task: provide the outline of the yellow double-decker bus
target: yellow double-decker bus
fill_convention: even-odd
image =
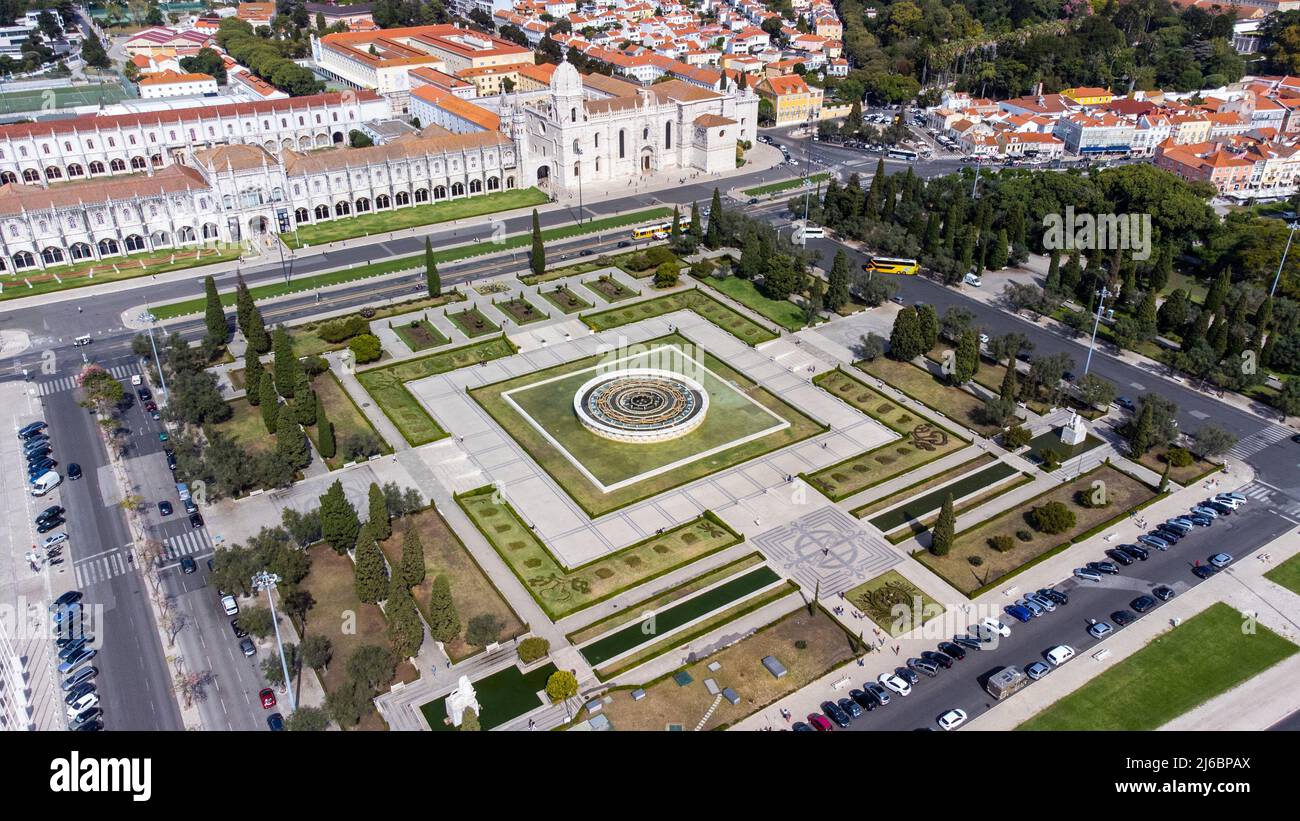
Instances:
[[[632,239],[639,240],[657,239],[661,240],[666,239],[670,236],[672,229],[672,221],[661,222],[632,229],[631,234]],[[685,215],[680,215],[678,219],[678,228],[682,231],[688,230],[690,226],[690,219]]]
[[[864,271],[871,273],[915,275],[919,270],[918,260],[907,258],[872,257],[863,267]]]

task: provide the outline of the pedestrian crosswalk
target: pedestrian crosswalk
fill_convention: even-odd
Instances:
[[[76,376],[65,376],[36,383],[39,397],[74,389],[76,386]],[[128,365],[114,365],[107,370],[115,378],[121,380],[126,379],[137,373],[138,369]]]
[[[1229,455],[1239,459],[1246,459],[1270,446],[1287,438],[1293,434],[1289,428],[1271,424],[1266,427],[1240,440],[1228,451]]]
[[[130,548],[123,548],[93,558],[76,562],[75,572],[78,585],[82,587],[109,580],[132,571],[135,567],[134,556],[129,561],[126,554],[135,552]],[[164,540],[164,548],[159,561],[159,565],[166,565],[179,560],[182,556],[211,551],[213,544],[205,527],[182,533]]]
[[[1243,487],[1238,491],[1254,502],[1258,502],[1269,506],[1270,508],[1288,516],[1300,518],[1300,502],[1270,487],[1258,482],[1251,482]]]

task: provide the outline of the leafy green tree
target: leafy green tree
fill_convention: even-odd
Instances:
[[[890,357],[899,361],[910,361],[924,352],[924,339],[915,308],[906,307],[899,311],[894,322],[890,338]]]
[[[952,495],[948,493],[941,508],[939,516],[931,532],[931,543],[929,549],[931,553],[937,556],[946,556],[951,549],[955,534],[955,515]]]
[[[333,458],[336,453],[336,442],[333,424],[328,418],[325,407],[319,396],[314,394],[315,404],[315,417],[314,422],[317,433],[317,447],[322,458],[327,459]]]
[[[432,299],[441,296],[441,284],[440,277],[431,245],[430,239],[426,237],[425,256],[425,273],[427,290],[428,294]]]
[[[275,388],[273,375],[268,372],[263,372],[259,393],[259,405],[263,421],[269,433],[276,433],[279,413],[278,397]]]
[[[540,276],[544,274],[546,269],[545,247],[543,242],[538,212],[535,208],[532,214],[532,246],[530,256],[531,271],[535,275]]]
[[[1203,458],[1210,459],[1221,456],[1229,451],[1237,442],[1237,437],[1222,427],[1211,422],[1202,426],[1194,435],[1194,446],[1197,453]]]
[[[376,604],[385,599],[389,592],[389,581],[385,562],[369,524],[361,526],[356,542],[354,588],[356,595],[361,602]]]
[[[314,634],[306,637],[301,643],[301,653],[304,664],[314,669],[321,670],[328,668],[333,656],[333,650],[332,643],[328,637],[321,634]]]
[[[460,619],[451,593],[450,582],[446,575],[440,573],[433,581],[428,609],[430,633],[434,640],[446,643],[453,641],[459,636],[461,628]]]
[[[565,670],[558,670],[548,678],[545,689],[547,695],[553,703],[565,702],[569,699],[576,697],[578,693],[578,682],[573,672]]]
[[[330,719],[326,710],[314,707],[299,706],[292,714],[285,719],[285,730],[292,732],[321,732],[327,730]]]
[[[480,720],[476,712],[471,708],[466,708],[462,714],[459,731],[464,732],[478,732],[482,730]]]
[[[323,540],[327,543],[339,554],[344,554],[353,549],[356,543],[361,525],[355,509],[346,497],[340,481],[335,480],[320,499],[321,534]]]
[[[527,665],[544,658],[549,652],[550,647],[549,641],[544,638],[533,636],[519,642],[517,650],[520,661]]]
[[[1103,408],[1109,405],[1115,398],[1117,394],[1117,388],[1114,383],[1094,373],[1089,373],[1078,379],[1077,388],[1081,400],[1086,404],[1093,407]]]
[[[242,609],[237,619],[240,627],[258,639],[264,639],[271,635],[274,630],[274,626],[270,610],[263,606],[253,606]]]
[[[368,524],[374,537],[380,541],[388,539],[392,533],[391,522],[385,496],[379,485],[371,482],[368,493]]]
[[[107,69],[111,67],[112,63],[101,40],[94,31],[87,30],[87,35],[82,43],[81,56],[87,65],[101,69]],[[6,15],[0,14],[0,22]]]
[[[399,571],[400,575],[407,587],[413,588],[423,583],[426,575],[426,569],[424,548],[418,530],[412,526],[406,529],[403,537]]]
[[[386,648],[379,645],[364,645],[353,652],[346,665],[349,678],[359,684],[368,695],[392,682],[398,659]]]
[[[1041,532],[1054,535],[1063,533],[1073,528],[1076,523],[1076,515],[1061,501],[1051,501],[1033,509],[1030,514],[1030,519],[1035,528]]]
[[[503,622],[494,614],[484,613],[471,618],[467,626],[465,638],[467,643],[478,646],[486,646],[497,641],[504,626]]]

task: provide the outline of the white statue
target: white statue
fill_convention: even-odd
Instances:
[[[1060,435],[1063,444],[1073,447],[1085,442],[1087,432],[1084,421],[1078,414],[1072,411],[1071,416],[1067,424],[1062,427]]]
[[[446,709],[448,718],[453,726],[459,727],[462,723],[464,711],[472,708],[476,715],[481,716],[481,709],[476,697],[476,693],[467,675],[462,675],[459,680],[457,689],[446,697]]]

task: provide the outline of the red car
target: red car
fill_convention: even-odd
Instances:
[[[817,731],[824,732],[828,732],[833,730],[832,724],[827,717],[819,713],[813,713],[808,716],[807,720]]]
[[[260,691],[259,695],[263,709],[270,709],[276,707],[276,698],[272,689],[268,688],[265,688]]]

